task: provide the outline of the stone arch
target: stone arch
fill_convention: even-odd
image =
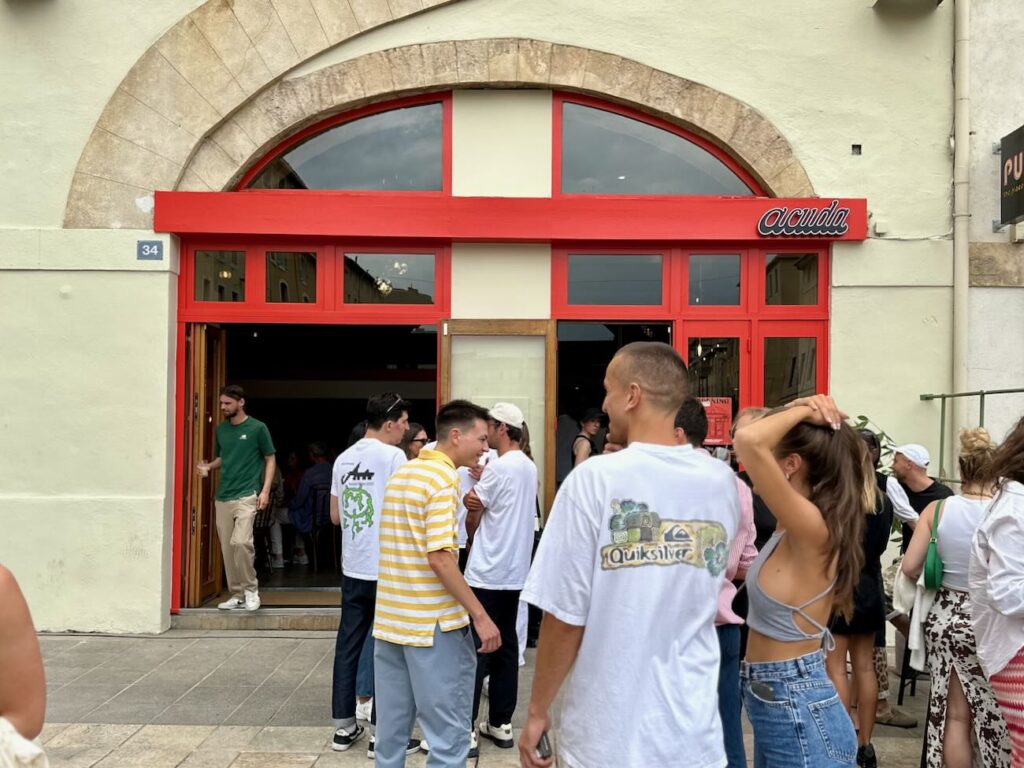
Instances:
[[[142,159],[110,139],[101,121],[83,154],[68,203],[65,227],[151,227],[151,215],[146,204],[153,189],[230,190],[248,167],[289,134],[323,118],[356,107],[409,94],[469,87],[544,88],[585,93],[616,101],[672,122],[711,140],[742,163],[771,195],[787,197],[813,196],[811,180],[785,137],[755,108],[708,86],[606,52],[530,39],[500,38],[417,44],[367,54],[297,78],[280,79],[210,125],[200,139],[190,130],[188,144],[176,126],[163,125],[166,138],[152,137],[151,142],[178,146],[179,165],[165,158],[141,168]],[[129,192],[104,201],[102,187],[87,169],[102,162],[123,164],[107,171],[107,179],[119,173],[134,180],[120,182]]]

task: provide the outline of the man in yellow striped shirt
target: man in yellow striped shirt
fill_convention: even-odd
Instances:
[[[500,647],[500,634],[458,569],[457,504],[459,495],[458,466],[474,466],[488,447],[487,410],[463,399],[444,404],[436,416],[437,446],[404,465],[391,478],[385,491],[380,528],[380,555],[374,627],[375,647],[375,688],[378,718],[376,730],[376,766],[398,768],[405,765],[406,749],[417,715],[430,749],[428,767],[464,768],[468,756],[476,656],[470,621],[481,641],[480,652],[489,653]]]

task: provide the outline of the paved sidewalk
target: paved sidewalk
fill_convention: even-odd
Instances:
[[[225,632],[173,630],[158,637],[115,637],[49,634],[40,637],[47,672],[48,694],[47,725],[40,738],[55,768],[135,768],[228,768],[368,766],[364,741],[346,753],[331,752],[330,702],[334,632]],[[903,730],[879,727],[874,740],[881,765],[890,768],[918,768],[922,729]],[[517,750],[500,750],[482,739],[479,766],[499,768],[518,765]],[[521,727],[533,673],[532,650],[521,673],[520,701],[514,726]],[[922,720],[927,696],[926,682],[904,708]],[[410,757],[409,766],[425,766],[425,754]],[[638,714],[623,710],[624,727]]]

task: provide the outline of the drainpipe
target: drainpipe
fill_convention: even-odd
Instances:
[[[954,153],[953,182],[953,336],[952,351],[953,373],[953,392],[968,391],[968,328],[970,211],[969,202],[970,141],[970,85],[969,81],[970,29],[970,0],[954,0],[954,114],[953,131]],[[956,446],[958,428],[966,425],[966,398],[955,398],[953,402],[953,417],[951,421],[951,438],[946,445]],[[957,463],[952,461],[946,466],[952,466]]]

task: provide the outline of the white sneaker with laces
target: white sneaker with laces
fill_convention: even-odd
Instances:
[[[369,722],[371,718],[373,698],[372,697],[364,702],[357,702],[356,707],[356,716],[357,720],[363,720],[361,721]]]
[[[498,747],[504,749],[508,749],[514,747],[513,731],[511,723],[504,724],[499,726],[492,725],[485,719],[480,725],[480,734],[489,739]]]
[[[261,605],[261,601],[258,592],[252,591],[246,591],[245,593],[244,606],[245,610],[252,612],[258,610]]]
[[[234,596],[225,601],[217,605],[219,610],[236,610],[245,609],[246,604],[245,599]]]

